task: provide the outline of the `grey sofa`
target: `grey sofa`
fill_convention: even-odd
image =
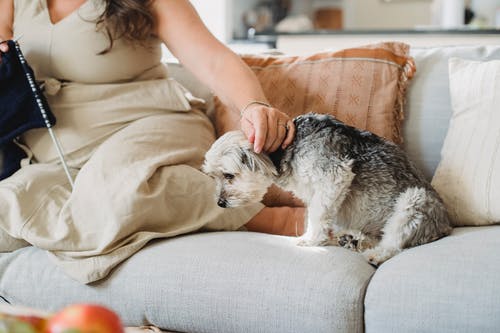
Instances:
[[[135,326],[150,324],[166,329],[184,332],[454,332],[500,332],[500,225],[495,226],[456,228],[450,236],[433,243],[408,250],[386,262],[377,271],[365,262],[360,255],[338,247],[300,248],[295,246],[292,238],[245,232],[223,232],[195,234],[153,242],[113,271],[108,279],[89,285],[82,285],[70,279],[52,264],[44,252],[31,247],[0,255],[0,295],[11,304],[29,306],[52,311],[71,303],[95,302],[107,305],[118,312],[126,325]],[[406,151],[430,179],[439,161],[439,152],[445,136],[451,111],[448,88],[447,59],[454,56],[470,59],[500,59],[500,46],[494,47],[453,47],[412,49],[418,71],[409,88],[404,133]],[[196,95],[207,98],[210,93],[179,66],[170,66],[172,75],[176,77]]]

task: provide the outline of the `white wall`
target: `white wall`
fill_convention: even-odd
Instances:
[[[229,41],[232,37],[232,29],[231,24],[232,16],[233,0],[190,0],[200,15],[203,21],[208,28],[220,41],[225,42]]]

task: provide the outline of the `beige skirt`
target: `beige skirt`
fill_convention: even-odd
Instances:
[[[88,96],[82,96],[75,87],[65,87],[51,98],[51,104],[58,121],[56,128],[75,179],[75,185],[72,191],[45,130],[35,130],[26,135],[25,140],[37,162],[22,167],[17,173],[0,183],[0,251],[8,251],[28,243],[46,250],[67,274],[85,284],[104,278],[111,269],[143,247],[149,240],[175,236],[200,230],[237,230],[264,207],[260,204],[243,208],[223,209],[216,206],[214,182],[199,170],[206,151],[214,140],[214,128],[204,112],[190,109],[189,102],[183,104],[182,99],[172,99],[172,89],[165,92],[154,84],[151,89],[141,88],[142,93],[119,94],[110,90],[102,91],[101,87],[91,87],[99,90],[100,95],[90,104]],[[151,106],[141,111],[137,98],[148,99]],[[177,101],[177,111],[172,105],[172,100]],[[181,88],[174,94],[183,93]]]

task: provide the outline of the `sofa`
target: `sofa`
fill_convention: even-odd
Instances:
[[[88,285],[78,283],[67,276],[39,249],[28,247],[0,255],[0,302],[55,311],[69,304],[87,302],[104,304],[117,312],[127,326],[153,325],[165,330],[183,332],[437,332],[500,332],[500,225],[455,227],[450,236],[428,244],[406,250],[383,264],[377,270],[367,263],[360,254],[338,247],[296,247],[294,238],[243,231],[196,233],[166,240],[155,240],[115,269],[108,278]],[[405,151],[430,180],[438,166],[452,111],[448,75],[448,60],[453,57],[482,61],[500,58],[500,46],[448,46],[444,47],[414,48],[410,51],[417,67],[417,73],[408,88],[403,131]],[[180,64],[170,63],[170,73],[195,95],[210,100],[210,91],[199,83]]]

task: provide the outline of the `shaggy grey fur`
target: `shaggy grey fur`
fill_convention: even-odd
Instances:
[[[296,135],[292,145],[269,155],[255,154],[241,131],[228,133],[218,139],[207,153],[203,170],[216,179],[219,206],[232,207],[260,201],[268,187],[273,182],[284,189],[292,192],[305,203],[308,210],[307,231],[300,239],[299,245],[312,246],[334,244],[362,252],[370,263],[378,265],[404,249],[437,240],[451,232],[449,217],[440,197],[398,146],[367,131],[361,131],[345,124],[328,115],[308,114],[294,118]],[[333,231],[334,239],[328,236]]]

